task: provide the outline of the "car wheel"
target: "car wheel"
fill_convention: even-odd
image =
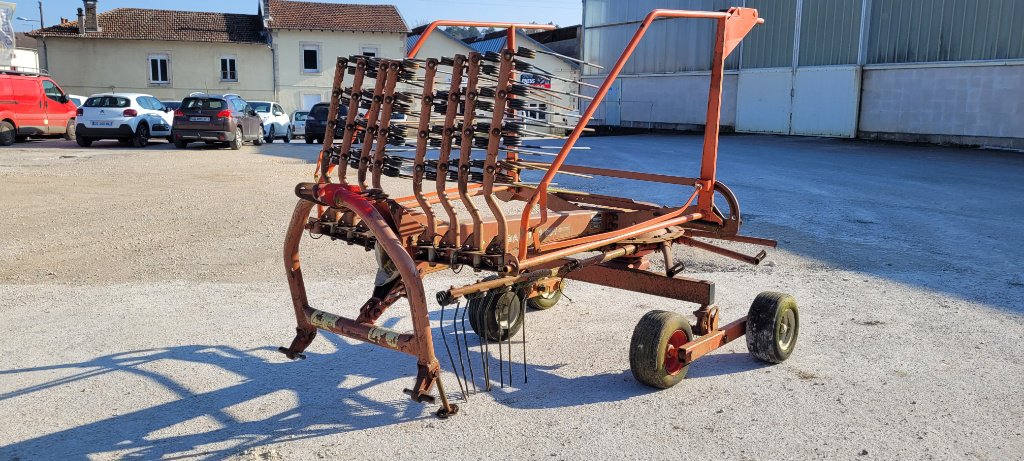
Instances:
[[[270,127],[269,134],[266,136],[265,141],[267,143],[273,143],[276,134],[275,131],[276,131],[274,126],[273,125]]]
[[[9,146],[15,143],[16,137],[15,129],[14,125],[6,121],[2,121],[0,124],[0,145],[5,146]]]
[[[144,123],[140,123],[138,127],[135,134],[131,140],[133,146],[138,148],[142,148],[148,145],[150,134],[148,125]]]
[[[81,147],[89,147],[93,144],[93,139],[86,137],[80,136],[76,136],[76,140],[77,144]]]
[[[183,149],[187,148],[188,143],[183,139],[178,139],[173,141],[174,144],[177,149]]]
[[[67,123],[65,132],[64,137],[65,140],[76,140],[76,126],[75,119],[71,118]]]
[[[242,130],[240,127],[236,127],[235,132],[234,140],[228,143],[232,150],[237,150],[241,149],[243,142],[242,134]]]
[[[265,143],[265,138],[263,137],[264,127],[262,124],[259,128],[259,132],[258,133],[253,140],[253,145],[256,146],[260,146]]]
[[[313,144],[314,141],[313,138],[306,136],[304,138],[306,144]]]
[[[283,142],[288,143],[290,143],[293,137],[293,133],[291,129],[289,128],[286,134],[283,138]]]

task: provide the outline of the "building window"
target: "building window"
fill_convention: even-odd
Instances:
[[[228,82],[238,82],[236,60],[234,56],[226,56],[220,58],[220,80]]]
[[[320,73],[321,69],[320,64],[320,44],[302,44],[302,71],[305,73]]]
[[[373,45],[365,45],[361,47],[361,54],[365,56],[372,57],[377,57],[379,54],[379,46]]]
[[[532,103],[528,103],[526,110],[521,113],[526,118],[543,121],[547,121],[547,114],[545,113],[547,110],[547,104]]]
[[[169,56],[165,54],[154,54],[149,56],[149,82],[156,84],[166,84],[170,82],[169,75]]]

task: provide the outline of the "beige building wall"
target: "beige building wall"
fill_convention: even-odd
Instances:
[[[217,43],[127,40],[57,38],[45,38],[47,46],[49,70],[64,90],[72,94],[88,95],[113,91],[151,94],[159,99],[180,100],[192,92],[236,93],[248,100],[270,100],[274,98],[272,55],[269,46],[258,44]],[[169,56],[170,83],[166,84],[149,83],[149,55],[162,54]],[[233,56],[236,60],[237,82],[221,82],[220,57]]]
[[[279,29],[272,31],[272,40],[277,61],[277,73],[279,77],[277,100],[287,112],[309,109],[306,105],[317,98],[321,101],[329,101],[330,89],[333,82],[336,57],[361,54],[364,47],[378,49],[379,57],[392,58],[403,58],[405,51],[405,33],[296,31]],[[318,46],[320,51],[320,72],[304,72],[302,66],[303,46]],[[345,87],[351,82],[351,78],[347,76]]]

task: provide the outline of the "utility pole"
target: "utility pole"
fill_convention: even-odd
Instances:
[[[41,61],[39,65],[42,68],[37,70],[41,72],[45,71],[48,72],[48,56],[45,39],[44,37],[40,37],[41,53]],[[39,17],[40,29],[42,29],[46,26],[44,25],[43,6],[43,0],[38,0]]]

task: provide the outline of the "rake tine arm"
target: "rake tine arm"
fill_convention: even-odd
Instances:
[[[461,100],[460,91],[464,65],[466,60],[464,55],[456,55],[453,59],[453,66],[451,83],[449,91],[440,149],[439,158],[437,162],[436,189],[437,195],[449,219],[448,230],[442,239],[441,244],[457,248],[461,243],[459,219],[446,191],[446,181],[448,173],[448,168],[452,147],[452,139],[455,129],[455,122],[458,106]]]
[[[384,86],[386,82],[386,75],[382,75],[381,67],[385,67],[387,60],[382,60],[378,65],[374,90],[371,105],[365,117],[367,125],[364,135],[363,143],[358,163],[358,182],[360,189],[364,191],[368,189],[366,181],[366,176],[368,167],[371,161],[370,156],[371,151],[376,135],[378,124],[378,119],[380,107],[383,101],[383,96]],[[350,111],[358,111],[358,107],[349,107]]]
[[[435,241],[436,231],[436,220],[433,212],[427,200],[422,191],[423,182],[426,170],[425,158],[428,145],[431,113],[434,96],[433,87],[438,64],[437,59],[427,59],[421,102],[421,116],[419,120],[419,126],[413,172],[413,193],[425,217],[427,223],[425,232],[420,237],[421,242],[433,245]]]
[[[479,52],[472,52],[469,56],[469,60],[466,91],[465,110],[462,126],[462,138],[458,168],[458,195],[469,213],[473,223],[472,242],[465,242],[474,250],[480,250],[482,219],[478,210],[469,195],[468,188],[470,178],[474,129],[473,131],[476,104],[478,96],[477,87],[481,56]]]
[[[371,184],[374,189],[382,189],[380,181],[383,170],[383,165],[384,151],[386,147],[390,126],[391,115],[395,98],[395,88],[397,83],[400,67],[398,62],[392,61],[388,63],[384,93],[379,126],[377,132],[376,148],[374,154],[372,166],[372,179]]]

